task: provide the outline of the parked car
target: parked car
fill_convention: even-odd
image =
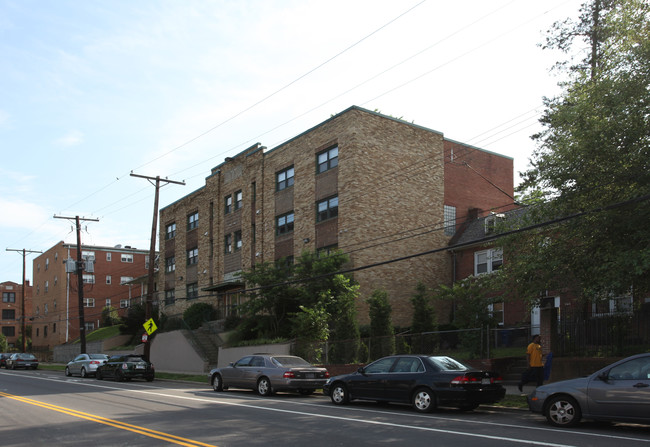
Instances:
[[[92,354],[80,354],[67,364],[65,370],[65,376],[71,376],[74,374],[78,374],[83,378],[95,375],[98,367],[107,361],[109,357],[104,354],[98,354],[94,353]]]
[[[153,381],[155,376],[155,372],[153,364],[144,359],[141,355],[128,354],[126,355],[118,355],[110,357],[106,362],[98,366],[96,373],[96,378],[100,380],[107,378],[113,378],[118,381],[130,380],[134,378],[141,378],[149,381]]]
[[[278,391],[291,391],[306,395],[312,394],[315,390],[321,388],[329,376],[328,369],[314,366],[300,357],[288,355],[256,354],[246,356],[234,363],[230,363],[228,367],[212,369],[208,375],[208,379],[213,389],[218,392],[232,388],[243,388],[256,390],[262,396],[267,396]]]
[[[19,368],[30,369],[37,369],[39,365],[39,361],[33,354],[27,353],[14,353],[7,359],[5,367],[8,369],[15,369]]]
[[[478,370],[452,358],[444,356],[410,355],[396,355],[382,358],[364,367],[353,373],[330,378],[323,387],[324,394],[329,395],[333,404],[342,405],[356,399],[411,404],[417,412],[430,412],[440,406],[456,407],[468,412],[483,404],[496,403],[505,396],[505,388],[501,385],[502,379],[496,372]]]
[[[613,421],[643,423],[650,424],[650,352],[626,358],[601,369],[586,377],[555,382],[540,386],[527,397],[529,407],[532,412],[543,414],[550,424],[559,427],[571,427],[579,423],[582,418],[603,421]]]
[[[5,367],[6,369],[6,360],[9,358],[11,354],[9,353],[0,353],[0,368]]]

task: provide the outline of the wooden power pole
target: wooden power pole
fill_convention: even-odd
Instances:
[[[145,306],[145,322],[152,318],[152,314],[154,286],[154,275],[155,271],[154,267],[155,259],[155,246],[157,238],[158,209],[160,182],[172,183],[176,184],[185,185],[185,181],[176,181],[165,179],[161,179],[160,176],[152,177],[131,173],[130,175],[134,177],[143,178],[147,180],[155,186],[155,192],[153,216],[149,256],[148,278],[147,285],[147,292]],[[144,347],[144,357],[150,362],[150,350],[151,342],[147,340]]]

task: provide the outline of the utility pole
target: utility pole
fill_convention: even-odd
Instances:
[[[54,215],[53,218],[66,219],[70,220],[74,219],[76,224],[77,242],[77,253],[76,272],[78,279],[78,295],[79,317],[79,326],[81,350],[80,353],[86,353],[86,341],[83,293],[83,268],[84,268],[82,256],[81,243],[81,228],[80,221],[92,221],[96,222],[100,219],[81,218],[78,216],[73,217],[59,216]]]
[[[22,324],[21,328],[22,346],[22,352],[26,352],[26,332],[25,299],[25,283],[26,279],[25,268],[25,261],[26,253],[42,253],[42,251],[38,251],[22,249],[11,249],[7,248],[6,251],[22,252],[23,261],[22,270],[22,276],[21,299],[21,318]]]
[[[147,180],[155,186],[155,192],[153,216],[149,256],[149,262],[147,288],[147,292],[145,306],[145,322],[152,318],[152,311],[154,284],[154,278],[155,246],[157,237],[158,210],[160,181],[182,185],[186,185],[184,181],[176,181],[165,179],[161,179],[160,176],[153,177],[135,174],[131,172],[130,176],[134,177],[143,178]],[[144,357],[150,362],[150,341],[147,340],[144,347]]]

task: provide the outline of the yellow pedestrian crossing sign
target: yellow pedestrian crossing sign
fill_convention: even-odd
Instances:
[[[151,318],[143,324],[143,326],[148,335],[150,335],[155,331],[157,330],[157,327],[153,319],[154,318]]]

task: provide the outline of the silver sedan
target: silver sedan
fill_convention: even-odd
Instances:
[[[66,365],[65,372],[65,376],[71,376],[74,374],[78,374],[83,378],[95,375],[98,367],[105,363],[108,359],[108,356],[104,354],[80,354]]]
[[[581,418],[603,421],[614,421],[650,424],[650,352],[629,357],[614,363],[586,377],[557,382],[541,386],[528,396],[528,404],[531,411],[543,414],[551,425],[561,427],[569,427],[578,424]]]
[[[311,394],[317,389],[321,388],[328,378],[329,374],[326,368],[318,367],[312,365],[300,357],[287,355],[257,354],[244,357],[227,367],[212,369],[208,375],[208,379],[214,390],[219,392],[231,388],[243,388],[256,390],[262,396],[267,396],[277,391],[292,391],[307,395]]]

